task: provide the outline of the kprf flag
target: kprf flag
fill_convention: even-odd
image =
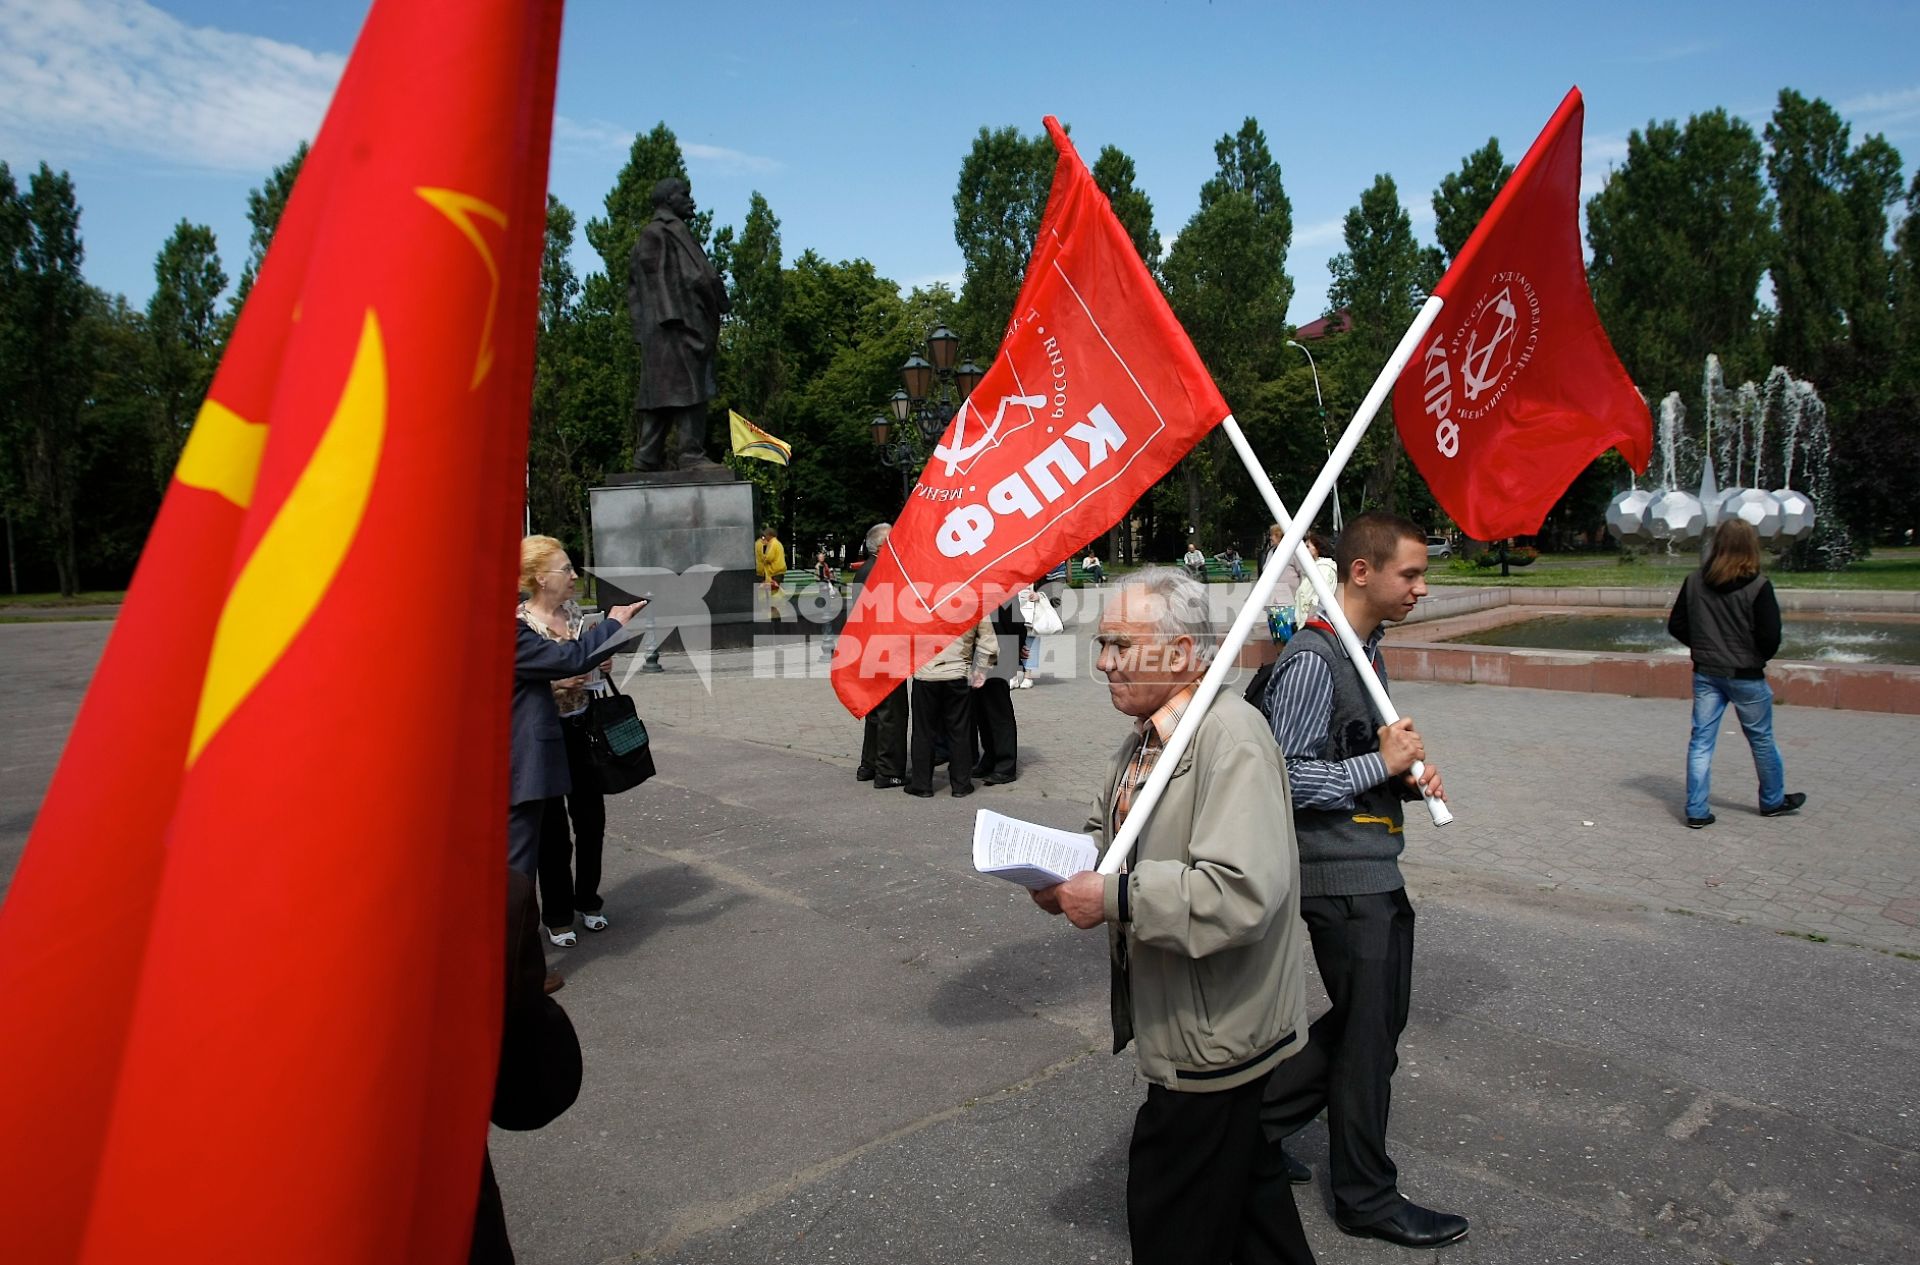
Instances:
[[[560,5],[552,0],[376,0],[198,418],[0,914],[0,1255],[4,1261],[455,1261],[466,1258],[499,1045],[513,597]],[[458,578],[420,608],[421,567]]]
[[[1574,88],[1520,163],[1433,293],[1446,302],[1432,330],[1395,385],[1394,416],[1401,440],[1441,506],[1472,537],[1485,540],[1533,533],[1575,477],[1599,454],[1616,445],[1634,469],[1644,472],[1651,450],[1651,416],[1602,329],[1587,284],[1577,225],[1583,101]]]
[[[791,445],[762,429],[735,411],[729,409],[729,416],[733,454],[751,457],[787,466],[791,457]]]
[[[997,356],[936,445],[838,639],[832,675],[837,694],[854,715],[863,715],[915,669],[992,607],[1103,532],[1229,412],[1209,374],[1056,118],[1044,120],[1059,155],[1049,197],[1023,284]]]

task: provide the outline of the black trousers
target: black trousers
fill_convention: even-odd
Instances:
[[[547,800],[541,823],[538,878],[543,922],[555,930],[571,926],[576,912],[598,912],[604,905],[598,889],[601,881],[606,817],[604,802],[588,744],[585,716],[561,718],[572,789],[568,795]]]
[[[935,681],[912,680],[910,768],[907,781],[909,789],[931,791],[935,760],[934,741],[937,734],[945,737],[950,755],[947,767],[952,791],[971,789],[971,764],[968,756],[974,749],[973,691],[967,679]]]
[[[1309,931],[1317,966],[1332,1006],[1311,1025],[1307,1049],[1281,1065],[1268,1080],[1261,1117],[1268,1137],[1276,1142],[1306,1126],[1324,1106],[1328,1119],[1331,1185],[1336,1218],[1350,1225],[1365,1225],[1391,1214],[1398,1205],[1397,1168],[1385,1149],[1392,1076],[1397,1067],[1397,1044],[1409,1015],[1415,914],[1404,890],[1365,895],[1302,897],[1301,913]]]
[[[908,750],[908,683],[903,681],[864,717],[864,730],[860,763],[860,768],[882,778],[905,778]]]
[[[1259,1121],[1264,1081],[1257,1080],[1238,1089],[1213,1093],[1180,1093],[1152,1085],[1137,1115],[1130,1146],[1127,1190],[1128,1218],[1134,1265],[1311,1265],[1313,1258],[1281,1160],[1279,1143],[1266,1140]]]
[[[973,695],[977,758],[973,769],[976,774],[1002,781],[1013,781],[1017,775],[1017,723],[1008,680],[1000,677],[989,677]]]

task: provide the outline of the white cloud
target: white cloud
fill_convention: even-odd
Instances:
[[[1717,40],[1700,40],[1663,46],[1648,50],[1628,60],[1641,64],[1657,64],[1687,59],[1715,51],[1720,48],[1721,42]]]
[[[315,135],[346,58],[260,37],[185,24],[142,0],[0,0],[0,29],[8,33],[0,49],[0,144],[8,152],[49,158],[119,156],[251,174],[283,161],[299,142]]]
[[[1297,229],[1293,236],[1293,246],[1313,246],[1344,242],[1344,216],[1337,218],[1319,221]]]
[[[956,268],[948,271],[930,274],[910,279],[901,285],[900,289],[903,296],[915,290],[929,290],[936,285],[943,285],[957,294],[964,284],[964,268]]]
[[[1920,116],[1920,86],[1865,95],[1841,102],[1837,108],[1842,114],[1852,117],[1866,126],[1878,128],[1890,123],[1910,120]]]
[[[1581,183],[1579,197],[1583,215],[1586,203],[1605,186],[1613,170],[1623,164],[1628,154],[1628,143],[1625,137],[1588,137],[1583,146]]]
[[[562,115],[555,118],[554,137],[556,145],[583,152],[628,154],[636,135],[633,130],[598,120],[581,121]],[[690,168],[735,172],[767,172],[779,170],[784,165],[778,160],[720,146],[682,141],[679,146]]]

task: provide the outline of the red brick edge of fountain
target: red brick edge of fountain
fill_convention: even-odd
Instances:
[[[1391,680],[1476,684],[1684,699],[1692,697],[1691,664],[1684,658],[1621,652],[1564,651],[1451,643],[1448,638],[1543,615],[1574,614],[1601,606],[1615,612],[1664,616],[1674,595],[1656,590],[1501,590],[1436,591],[1429,613],[1390,630],[1382,648]],[[1920,715],[1920,666],[1775,661],[1768,669],[1768,679],[1780,704]],[[1920,595],[1791,590],[1779,594],[1790,618],[1795,611],[1868,614],[1880,618],[1920,620]],[[1264,641],[1246,646],[1240,657],[1241,666],[1253,668],[1277,656],[1278,647]]]

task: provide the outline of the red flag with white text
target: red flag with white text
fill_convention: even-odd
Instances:
[[[995,360],[945,431],[875,564],[838,640],[832,674],[837,695],[855,716],[864,715],[916,668],[1001,601],[1108,529],[1229,411],[1188,337],[1056,118],[1044,120],[1058,153],[1055,175],[1022,288]]]
[[[560,15],[559,0],[375,0],[182,456],[0,912],[0,1253],[4,1261],[465,1261],[474,1216],[500,1040],[513,597]],[[423,607],[417,581],[422,565],[458,578]]]
[[[1578,474],[1597,456],[1616,445],[1634,469],[1644,472],[1651,452],[1651,416],[1601,327],[1587,283],[1578,228],[1583,102],[1577,87],[1569,92],[1433,292],[1446,306],[1396,383],[1393,414],[1402,442],[1439,504],[1471,538],[1487,540],[1532,533]]]

